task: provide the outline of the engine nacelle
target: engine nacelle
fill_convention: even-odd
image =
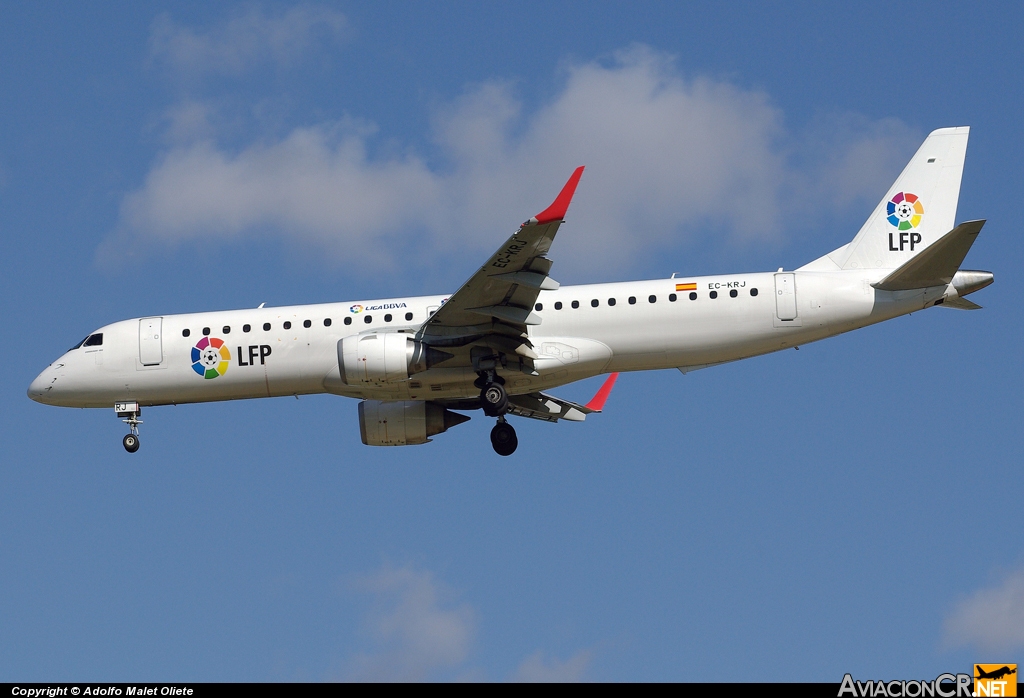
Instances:
[[[468,416],[453,412],[437,404],[421,401],[392,401],[364,400],[359,403],[358,408],[361,439],[365,445],[378,446],[396,446],[422,444],[430,441],[429,437],[445,431],[451,427],[469,420]]]
[[[367,385],[379,385],[408,379],[410,375],[423,371],[453,356],[417,341],[407,334],[395,332],[371,332],[344,338],[338,342],[337,350],[341,381],[350,386]]]

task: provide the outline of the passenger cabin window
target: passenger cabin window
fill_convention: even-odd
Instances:
[[[405,315],[405,320],[410,322],[413,318],[413,313],[408,311]]]
[[[249,333],[251,330],[251,325],[247,324],[245,324],[242,329],[244,333]]]
[[[352,323],[352,319],[350,316],[346,316],[343,321],[345,325],[349,325]]]
[[[311,326],[311,321],[307,319],[308,320],[304,320],[303,325],[304,328],[310,328]]]
[[[732,289],[729,293],[730,297],[735,298],[737,297],[738,293],[736,289]]]
[[[689,299],[692,301],[696,300],[697,298],[697,293],[695,292],[691,292],[689,295]]]
[[[615,306],[616,304],[616,299],[614,298],[609,298],[608,301],[608,305],[611,306]]]
[[[717,291],[712,291],[708,294],[711,299],[715,299],[719,296],[718,295]]]
[[[182,330],[182,336],[185,337],[189,337],[190,335],[190,329],[187,328]]]
[[[325,318],[323,322],[323,323],[325,327],[329,327],[333,324],[331,318]]]
[[[291,327],[291,322],[289,321],[285,321],[283,324],[283,328],[286,330],[290,329]]]
[[[386,314],[384,317],[384,321],[388,323],[392,322],[393,316],[390,314]]]
[[[84,340],[83,346],[87,347],[100,346],[103,344],[103,333],[97,333],[91,335]]]
[[[541,303],[536,303],[535,306],[535,310],[538,311],[542,311],[543,309],[543,304]]]
[[[223,326],[222,330],[224,334],[229,334],[231,330],[230,326]]]
[[[364,323],[369,324],[372,322],[372,316],[368,315],[366,315],[364,319]]]
[[[750,291],[750,295],[756,297],[758,294],[758,289],[756,288],[751,288]]]
[[[628,298],[628,302],[630,305],[634,305],[636,302],[636,298],[635,296],[631,296]]]
[[[599,301],[596,299],[592,299],[591,304],[591,306],[596,308],[597,307],[599,306]]]
[[[562,302],[558,301],[559,302],[555,302],[554,306],[555,310],[561,310],[563,306]]]
[[[271,324],[269,323],[264,323],[263,326],[263,330],[266,331],[270,331],[271,329]]]
[[[202,331],[202,333],[204,336],[208,336],[210,333],[210,328],[208,327],[204,327]]]
[[[656,303],[656,301],[657,299],[655,295],[650,295],[648,300],[650,304]]]
[[[573,309],[578,309],[579,307],[579,302],[575,300],[573,301],[572,301],[571,305]]]
[[[670,294],[669,294],[668,298],[670,302],[674,302],[677,301],[677,295],[674,293]]]

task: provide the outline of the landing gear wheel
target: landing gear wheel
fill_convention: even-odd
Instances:
[[[481,401],[484,411],[487,416],[499,416],[503,414],[507,411],[508,401],[507,393],[504,388],[500,383],[490,383],[481,391]]]
[[[490,434],[490,438],[492,446],[497,454],[503,456],[508,456],[515,452],[518,445],[518,441],[515,430],[511,425],[504,421],[500,421],[495,425]]]
[[[123,439],[123,445],[126,451],[130,453],[135,453],[140,448],[139,438],[134,434],[128,434]]]

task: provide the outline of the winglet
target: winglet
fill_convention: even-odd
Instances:
[[[592,399],[584,407],[595,412],[601,412],[619,375],[617,372],[610,374],[604,383]],[[580,172],[582,168],[576,171]]]
[[[546,209],[542,212],[536,215],[534,219],[538,224],[542,224],[564,219],[566,213],[584,169],[584,166],[580,166],[573,173],[553,203]]]

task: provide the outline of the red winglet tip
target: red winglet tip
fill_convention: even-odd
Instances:
[[[584,406],[588,409],[598,412],[602,410],[618,377],[618,372],[610,374],[604,383],[592,399]]]
[[[538,223],[542,224],[564,219],[566,213],[584,169],[584,166],[580,166],[573,173],[553,203],[546,209],[535,217]]]

